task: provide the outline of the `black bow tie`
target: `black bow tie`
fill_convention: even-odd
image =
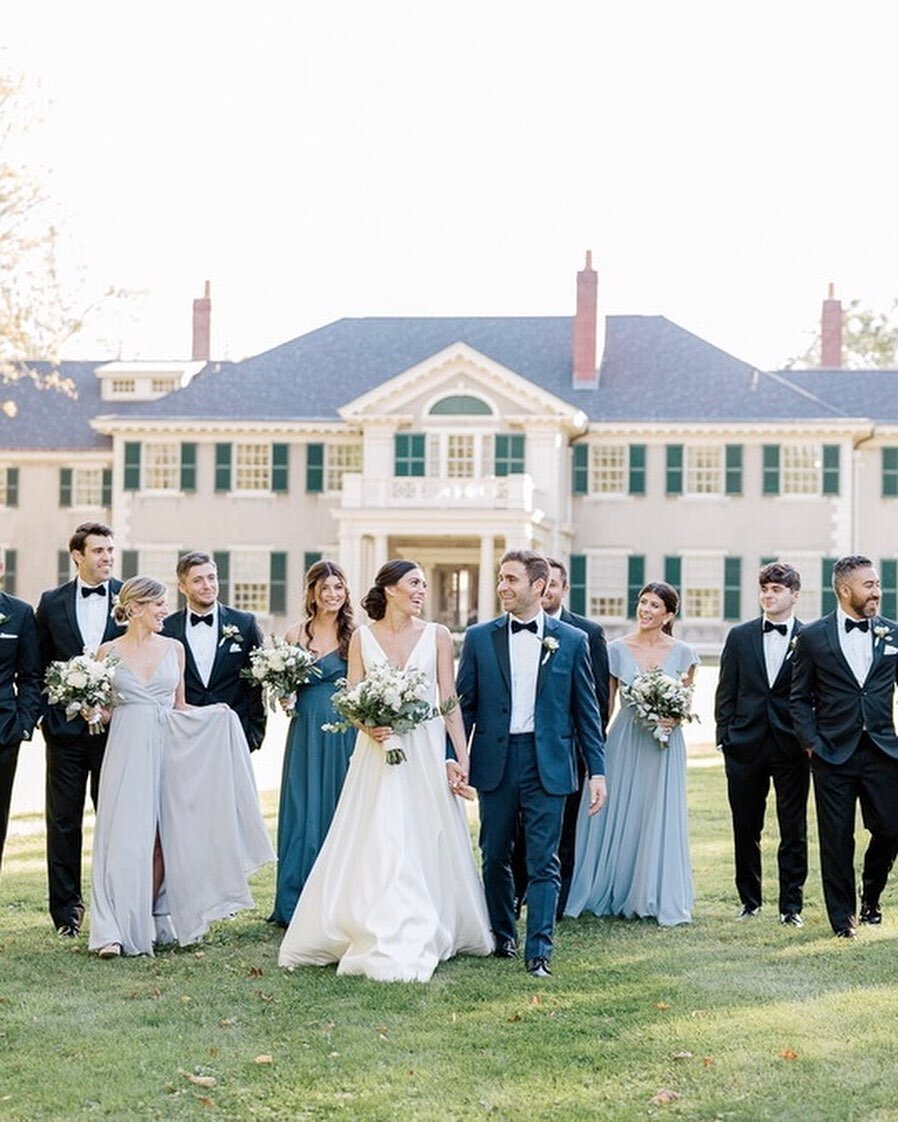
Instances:
[[[103,584],[93,587],[81,586],[81,593],[82,597],[86,598],[94,594],[104,597],[106,596],[106,588]]]
[[[781,635],[785,637],[788,631],[788,625],[784,623],[774,623],[769,620],[765,620],[763,627],[764,633],[768,633],[773,631],[777,631]]]
[[[868,632],[869,628],[869,619],[857,620],[846,617],[844,622],[846,632],[850,633],[855,628],[863,632]]]
[[[522,622],[512,619],[511,624],[511,630],[513,635],[521,631],[528,631],[538,635],[538,625],[535,619],[528,622]]]
[[[208,626],[212,627],[213,623],[213,614],[201,615],[191,612],[190,613],[189,617],[191,626],[195,626],[201,623],[207,624]]]

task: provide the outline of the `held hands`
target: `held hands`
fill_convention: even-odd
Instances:
[[[588,815],[591,816],[597,813],[604,805],[607,797],[605,776],[591,776],[589,779],[590,801],[588,809]]]
[[[83,706],[80,711],[80,716],[92,726],[107,725],[111,719],[111,709],[98,706]]]
[[[469,786],[467,773],[456,760],[448,759],[446,762],[447,774],[450,790],[453,794],[470,801],[474,801],[475,795],[474,789]]]

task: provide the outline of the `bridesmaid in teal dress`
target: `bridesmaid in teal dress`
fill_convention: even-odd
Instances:
[[[305,882],[329,828],[357,737],[355,728],[343,733],[322,732],[322,724],[339,719],[330,702],[339,680],[346,677],[349,640],[356,625],[345,575],[339,566],[326,560],[312,564],[305,576],[304,620],[286,633],[286,641],[302,646],[316,655],[319,674],[300,687],[290,722],[283,764],[278,821],[278,866],[275,904],[270,921],[284,927],[288,925]]]
[[[654,918],[661,927],[691,922],[693,889],[689,851],[686,792],[686,751],[682,728],[670,718],[658,723],[671,731],[666,746],[660,745],[649,730],[636,723],[632,707],[622,704],[610,727],[606,747],[607,804],[600,814],[588,818],[586,803],[581,803],[576,835],[574,872],[565,914],[576,916],[584,911],[628,918]],[[675,588],[663,582],[653,582],[641,590],[636,608],[637,630],[609,644],[610,704],[613,708],[619,682],[628,685],[642,672],[659,667],[668,675],[691,685],[698,657],[692,647],[672,637],[672,623],[679,601]]]

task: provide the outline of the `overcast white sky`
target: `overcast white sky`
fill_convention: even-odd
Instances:
[[[804,349],[831,279],[839,296],[885,310],[898,293],[895,142],[898,6],[885,0],[753,0],[616,0],[161,0],[54,2],[3,5],[0,64],[23,73],[45,107],[28,143],[31,161],[44,169],[64,239],[65,264],[93,293],[111,284],[141,292],[123,314],[110,310],[81,337],[71,357],[181,357],[189,353],[191,300],[212,281],[214,357],[241,358],[343,316],[572,314],[577,270],[588,247],[599,272],[600,309],[609,314],[662,314],[749,362],[772,367]]]

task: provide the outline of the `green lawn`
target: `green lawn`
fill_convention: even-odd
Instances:
[[[689,789],[697,903],[692,927],[661,930],[651,923],[587,919],[564,921],[558,932],[554,978],[537,983],[517,961],[462,959],[443,965],[429,985],[378,983],[336,976],[333,968],[281,972],[275,964],[280,933],[263,922],[272,896],[273,874],[260,874],[254,882],[259,909],[216,928],[200,949],[164,952],[155,958],[100,962],[79,944],[57,940],[44,910],[43,835],[12,837],[0,881],[0,1119],[69,1119],[601,1119],[898,1120],[895,1041],[898,1024],[898,910],[891,891],[885,896],[885,923],[851,943],[833,939],[823,913],[815,846],[803,930],[781,928],[772,894],[762,918],[737,924],[727,814],[720,767],[690,768]],[[772,875],[774,845],[767,844],[765,867]],[[669,1102],[652,1102],[661,1091],[670,1092]]]

